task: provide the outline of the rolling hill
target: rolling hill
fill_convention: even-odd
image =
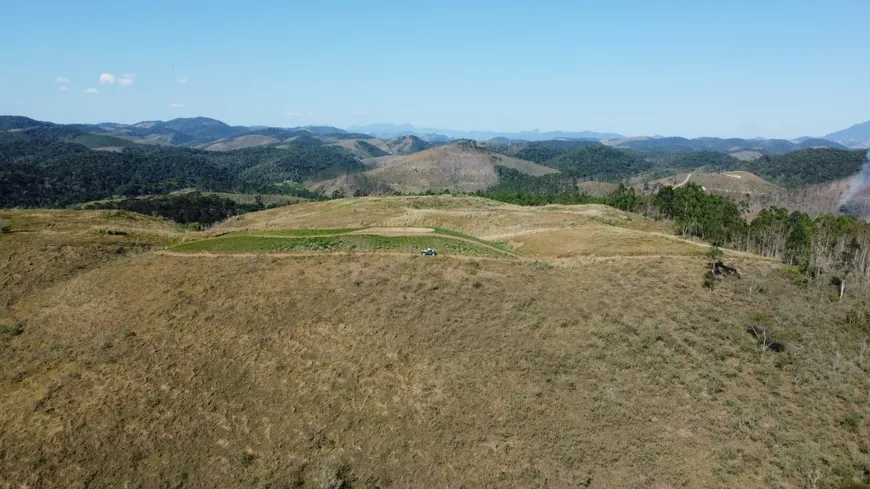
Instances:
[[[726,250],[724,261],[739,268],[742,279],[728,278],[712,292],[701,287],[708,246],[672,236],[666,224],[601,206],[518,207],[477,198],[435,196],[345,199],[297,205],[239,216],[207,232],[187,232],[158,219],[116,211],[0,211],[13,230],[0,236],[0,396],[2,413],[0,477],[12,487],[418,487],[422,486],[547,488],[604,487],[807,487],[808,472],[832,488],[862,478],[870,429],[866,306],[861,288],[848,288],[843,302],[830,302],[828,287],[800,285],[788,268],[776,261]],[[439,242],[440,256],[422,258],[414,247]]]
[[[342,188],[349,194],[355,193],[358,189],[370,193],[382,193],[388,190],[402,192],[415,192],[448,190],[469,192],[484,189],[498,182],[497,167],[511,168],[528,175],[535,176],[558,173],[557,170],[507,156],[491,153],[475,147],[459,144],[453,144],[428,149],[402,158],[385,158],[378,167],[357,176],[345,177],[331,181],[310,183],[309,187],[323,189],[328,193]],[[366,186],[375,186],[375,190]]]
[[[537,130],[517,132],[476,131],[466,131],[431,128],[419,128],[409,124],[394,124],[383,123],[361,126],[352,126],[351,130],[375,135],[379,137],[389,138],[412,135],[428,139],[439,139],[431,136],[439,136],[443,138],[464,139],[471,139],[483,141],[499,138],[514,140],[535,141],[561,139],[586,139],[603,140],[624,137],[618,134],[587,131],[572,132],[566,131],[556,131],[542,132]]]
[[[415,136],[402,136],[385,141],[388,153],[396,155],[408,155],[422,151],[431,148],[433,145]]]
[[[135,143],[125,139],[108,135],[81,131],[70,126],[50,125],[40,125],[21,129],[0,132],[0,141],[32,141],[55,142],[65,142],[79,144],[91,149],[118,149],[133,146]]]
[[[705,191],[717,194],[729,195],[738,200],[747,194],[755,196],[768,195],[782,191],[781,187],[771,183],[751,173],[742,171],[734,171],[718,173],[685,173],[657,180],[651,183],[656,185],[678,187],[690,182],[700,185]]]
[[[846,146],[827,139],[806,139],[797,143],[781,139],[746,139],[734,138],[726,139],[710,137],[691,139],[679,137],[640,137],[636,138],[616,139],[601,142],[603,144],[619,148],[662,153],[679,153],[699,151],[711,151],[723,153],[731,153],[745,151],[756,151],[765,154],[781,154],[804,149],[823,147],[837,149],[846,149]]]

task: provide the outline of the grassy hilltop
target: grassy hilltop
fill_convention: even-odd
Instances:
[[[0,438],[0,487],[186,487],[327,488],[400,487],[635,488],[840,487],[870,469],[870,322],[863,286],[851,283],[842,302],[833,301],[827,284],[806,285],[779,261],[725,250],[725,262],[738,268],[743,278],[721,280],[713,291],[703,288],[707,245],[675,237],[666,224],[600,205],[521,207],[478,198],[449,196],[371,197],[307,203],[237,216],[207,231],[191,232],[163,221],[120,211],[0,211],[13,230],[0,236]],[[417,248],[438,247],[439,257],[422,257]]]

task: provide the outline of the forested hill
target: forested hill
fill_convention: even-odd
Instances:
[[[723,165],[723,170],[745,170],[756,174],[764,178],[784,186],[795,187],[803,185],[827,182],[848,177],[860,171],[861,167],[866,161],[866,152],[862,150],[852,151],[832,149],[806,149],[786,154],[770,156],[764,156],[754,161],[742,161],[736,164]]]
[[[551,141],[542,143],[514,144],[486,144],[486,148],[492,151],[498,151],[554,168],[581,181],[592,180],[614,183],[624,182],[633,177],[657,177],[692,170],[712,171],[716,172],[741,170],[753,173],[782,186],[791,187],[837,180],[848,177],[858,172],[865,160],[865,150],[847,150],[824,148],[804,149],[783,154],[763,155],[753,161],[744,161],[725,153],[710,151],[699,151],[668,153],[644,152],[612,147],[595,142],[581,141]],[[529,183],[533,187],[538,187],[537,183]]]
[[[363,165],[344,149],[325,145],[270,147],[251,148],[223,153],[213,153],[189,149],[139,146],[126,148],[121,152],[93,151],[82,145],[59,141],[27,140],[0,141],[0,207],[26,206],[33,207],[55,207],[105,198],[115,195],[144,195],[191,187],[203,190],[233,190],[289,193],[306,191],[293,183],[316,177],[326,177],[363,170]]]
[[[273,144],[229,151],[207,151],[188,148],[138,144],[106,134],[87,133],[70,126],[43,124],[24,118],[4,118],[3,123],[12,129],[0,132],[0,206],[57,207],[120,195],[159,194],[182,188],[210,190],[290,194],[300,196],[314,196],[301,184],[367,170],[366,166],[349,150],[333,142],[334,137],[312,136],[310,132],[296,133],[289,139]],[[686,171],[748,171],[780,185],[792,187],[846,178],[858,172],[865,159],[865,152],[830,149],[807,149],[779,155],[765,155],[752,161],[739,160],[727,154],[709,151],[658,153],[619,149],[592,141],[545,141],[525,144],[467,142],[478,148],[520,156],[558,170],[560,176],[541,180],[525,175],[499,175],[512,190],[541,192],[590,180],[615,183],[653,179]],[[367,154],[382,156],[387,153],[373,144],[357,141],[356,145],[368,148]],[[404,143],[410,148],[416,141],[408,138]],[[109,149],[113,151],[96,151],[89,148]],[[399,146],[390,148],[395,153]]]

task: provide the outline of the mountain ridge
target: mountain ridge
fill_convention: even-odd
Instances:
[[[824,136],[824,139],[834,141],[854,149],[870,149],[870,120],[866,122],[855,124],[846,129],[834,132]]]

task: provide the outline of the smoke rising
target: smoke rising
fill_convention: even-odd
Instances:
[[[840,201],[840,205],[845,205],[854,197],[862,191],[870,186],[870,150],[867,151],[867,161],[863,164],[860,172],[852,178],[849,189],[842,197]]]

